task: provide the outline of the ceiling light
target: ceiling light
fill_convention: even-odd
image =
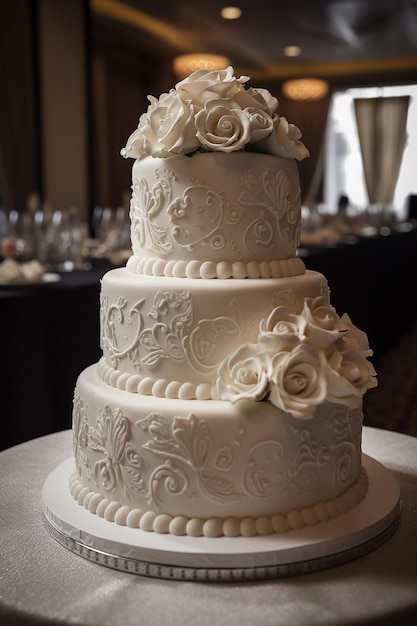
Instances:
[[[304,79],[299,79],[289,80],[283,83],[282,88],[284,95],[289,99],[305,101],[318,100],[326,96],[330,87],[327,82],[320,79],[306,78]]]
[[[231,20],[240,18],[242,13],[242,12],[240,8],[235,6],[227,6],[222,9],[220,13],[222,18]]]
[[[192,53],[178,56],[174,59],[173,64],[174,71],[178,78],[183,79],[193,72],[201,69],[208,70],[219,70],[227,68],[230,64],[230,59],[224,56],[220,55],[205,53]]]
[[[300,55],[301,53],[301,49],[299,46],[295,45],[289,45],[285,47],[283,51],[285,56],[290,57],[295,57]]]

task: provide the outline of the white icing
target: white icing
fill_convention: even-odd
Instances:
[[[88,500],[88,510],[98,506],[97,514],[113,520],[119,508],[128,506],[118,516],[127,520],[131,510],[140,509],[145,516],[135,513],[135,519],[141,517],[140,528],[154,529],[152,514],[186,518],[184,529],[192,519],[210,520],[203,532],[212,535],[219,529],[212,519],[271,518],[276,515],[286,515],[292,528],[302,522],[292,511],[305,510],[303,525],[318,502],[326,501],[326,511],[332,515],[342,513],[351,500],[345,495],[361,471],[360,451],[362,412],[342,405],[325,403],[317,408],[315,416],[308,420],[297,419],[266,402],[238,402],[169,399],[134,394],[110,387],[97,376],[95,365],[82,372],[77,382],[74,405],[74,450],[80,484],[72,488],[74,497],[82,505],[89,492],[99,493],[106,503]],[[255,529],[251,522],[245,522],[238,532],[262,534],[267,528],[280,526],[279,518],[266,522],[258,521]],[[190,524],[190,534],[197,532],[194,524]]]
[[[229,155],[221,153],[197,153],[190,157],[175,156],[159,159],[148,157],[134,162],[132,176],[132,194],[130,207],[131,233],[133,256],[128,265],[130,272],[180,277],[235,278],[245,277],[256,278],[267,276],[278,277],[302,273],[304,264],[295,256],[300,237],[301,194],[297,167],[292,159],[242,152]]]
[[[99,376],[110,386],[145,395],[187,399],[215,399],[219,397],[216,387],[217,370],[222,361],[243,344],[257,342],[261,321],[267,318],[275,306],[284,305],[299,313],[303,310],[305,296],[313,298],[322,295],[328,301],[328,284],[321,274],[309,271],[301,275],[278,279],[249,280],[245,279],[203,281],[198,279],[185,279],[139,276],[133,275],[124,267],[109,272],[102,278],[101,305],[101,345],[104,357],[99,364]]]
[[[223,536],[230,537],[281,534],[311,526],[338,516],[346,512],[361,502],[367,494],[368,482],[366,471],[362,469],[357,481],[340,497],[333,501],[321,502],[314,506],[281,514],[251,518],[214,518],[204,519],[188,518],[184,516],[172,516],[168,514],[158,514],[151,511],[145,512],[102,499],[99,506],[90,508],[90,512],[122,526],[127,526],[131,528],[138,528],[144,531],[181,536],[206,537],[214,538]],[[72,474],[70,478],[70,491],[74,498],[80,484],[76,474]],[[84,501],[93,492],[82,490],[83,498],[75,498],[82,506]]]

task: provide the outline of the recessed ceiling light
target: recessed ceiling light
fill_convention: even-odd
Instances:
[[[236,19],[237,19],[241,16],[242,12],[240,8],[235,6],[227,6],[222,9],[220,13],[222,18],[231,20]]]
[[[301,49],[299,46],[295,45],[290,45],[285,47],[283,51],[285,56],[290,57],[295,57],[300,55],[301,53]]]
[[[295,79],[284,82],[282,87],[284,95],[289,99],[305,101],[312,100],[318,100],[325,97],[329,90],[329,86],[327,82],[320,79],[308,78],[303,79]]]
[[[173,61],[174,70],[179,79],[183,79],[184,78],[193,72],[199,70],[205,70],[209,71],[225,69],[230,63],[230,59],[221,55],[210,54],[206,53],[192,53],[178,56]]]

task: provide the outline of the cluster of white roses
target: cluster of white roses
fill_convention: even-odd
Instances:
[[[366,334],[353,325],[346,313],[340,318],[324,297],[305,298],[303,310],[297,315],[284,306],[276,307],[267,318],[261,322],[257,344],[244,344],[219,366],[217,384],[221,399],[235,402],[242,399],[255,401],[267,399],[274,405],[298,418],[313,418],[315,408],[325,400],[353,408],[360,405],[362,397],[367,390],[377,385],[375,370],[367,357],[372,355]]]
[[[198,70],[176,85],[174,89],[161,95],[159,99],[149,95],[150,104],[147,111],[140,118],[138,127],[129,138],[121,153],[125,157],[139,158],[146,155],[165,158],[174,155],[191,154],[198,150],[230,152],[244,149],[301,160],[310,155],[301,140],[301,133],[298,128],[276,113],[278,102],[266,89],[254,88],[247,88],[243,85],[250,77],[235,78],[232,66],[225,70],[217,71]]]

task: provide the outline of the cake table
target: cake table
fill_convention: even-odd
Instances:
[[[399,626],[414,621],[417,616],[417,546],[415,540],[417,529],[417,438],[365,427],[363,434],[364,453],[391,470],[400,487],[402,504],[401,523],[393,536],[379,547],[362,557],[332,568],[292,577],[248,582],[186,582],[132,575],[93,563],[67,550],[52,537],[44,522],[42,510],[42,489],[48,475],[71,456],[71,433],[66,431],[30,441],[0,453],[0,495],[2,504],[0,536],[1,571],[0,578],[0,622],[11,626],[34,623],[107,625],[135,623],[185,625],[198,623],[202,626],[225,623],[229,626],[259,623],[264,625],[361,624],[369,622]]]

